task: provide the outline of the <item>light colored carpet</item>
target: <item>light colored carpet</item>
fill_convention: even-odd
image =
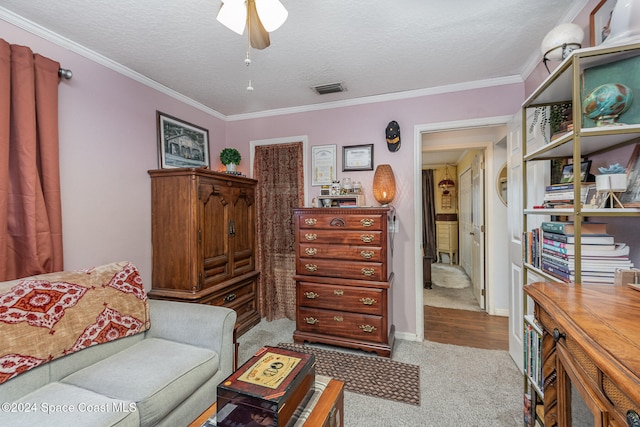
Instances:
[[[432,289],[423,289],[423,297],[424,305],[443,308],[477,311],[483,311],[479,305],[473,294],[470,280],[462,268],[456,265],[450,265],[436,263],[432,265]]]
[[[430,342],[419,342],[396,340],[392,356],[393,360],[420,366],[421,406],[414,406],[345,391],[344,425],[348,427],[387,427],[392,426],[415,427],[456,427],[463,426],[486,427],[519,427],[523,424],[522,389],[522,376],[506,351],[477,349]],[[244,363],[263,345],[275,346],[280,342],[291,342],[296,323],[285,318],[271,322],[263,321],[239,338],[239,363]],[[340,348],[330,347],[336,351]]]

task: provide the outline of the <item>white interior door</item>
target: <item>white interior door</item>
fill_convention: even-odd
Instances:
[[[507,182],[509,254],[509,287],[510,291],[509,300],[509,352],[519,369],[523,371],[523,311],[522,236],[523,230],[522,221],[523,217],[522,212],[523,207],[522,190],[522,119],[520,114],[516,114],[513,121],[508,124],[507,145]]]
[[[473,293],[481,308],[485,309],[485,268],[484,221],[484,157],[482,153],[474,155],[471,170],[471,200],[472,210],[471,247],[472,269],[471,279],[472,281]]]
[[[459,234],[459,263],[470,278],[473,273],[472,256],[472,243],[471,234],[473,226],[472,221],[472,208],[471,197],[472,199],[471,173],[471,169],[467,169],[461,173],[459,180]]]

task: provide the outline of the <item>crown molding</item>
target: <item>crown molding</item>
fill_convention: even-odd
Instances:
[[[519,84],[524,82],[521,76],[516,75],[499,78],[480,80],[429,88],[378,95],[357,98],[296,107],[268,110],[259,112],[233,115],[226,116],[228,121],[236,121],[299,113],[376,103],[381,102],[393,101],[440,94],[499,86],[513,84]]]
[[[0,19],[97,63],[175,99],[204,112],[223,121],[237,121],[340,108],[345,107],[400,100],[426,96],[512,84],[519,84],[524,82],[523,76],[515,75],[498,78],[473,81],[449,85],[363,97],[345,100],[278,109],[234,115],[225,115],[153,80],[133,70],[75,42],[18,15],[0,6]]]
[[[0,6],[0,19],[1,19],[26,31],[71,51],[81,56],[108,68],[175,99],[222,120],[226,120],[226,116],[198,102],[143,75],[73,41],[16,14]]]

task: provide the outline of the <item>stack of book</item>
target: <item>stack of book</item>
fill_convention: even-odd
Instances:
[[[581,265],[581,283],[606,283],[613,284],[616,270],[633,268],[633,264],[629,257],[630,248],[624,243],[616,243],[613,236],[607,234],[606,223],[584,222],[581,226],[580,253]],[[541,224],[540,257],[539,269],[565,282],[575,282],[575,246],[574,227],[573,223],[548,221]]]
[[[545,208],[565,208],[573,207],[574,201],[574,183],[565,183],[563,184],[555,184],[546,186],[543,204]],[[589,189],[595,188],[595,183],[581,183],[580,191],[581,197],[581,203],[584,203]]]

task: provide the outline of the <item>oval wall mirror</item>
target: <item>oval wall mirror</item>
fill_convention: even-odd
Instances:
[[[507,167],[506,162],[501,169],[498,175],[496,185],[496,189],[500,199],[505,206],[507,206]]]

